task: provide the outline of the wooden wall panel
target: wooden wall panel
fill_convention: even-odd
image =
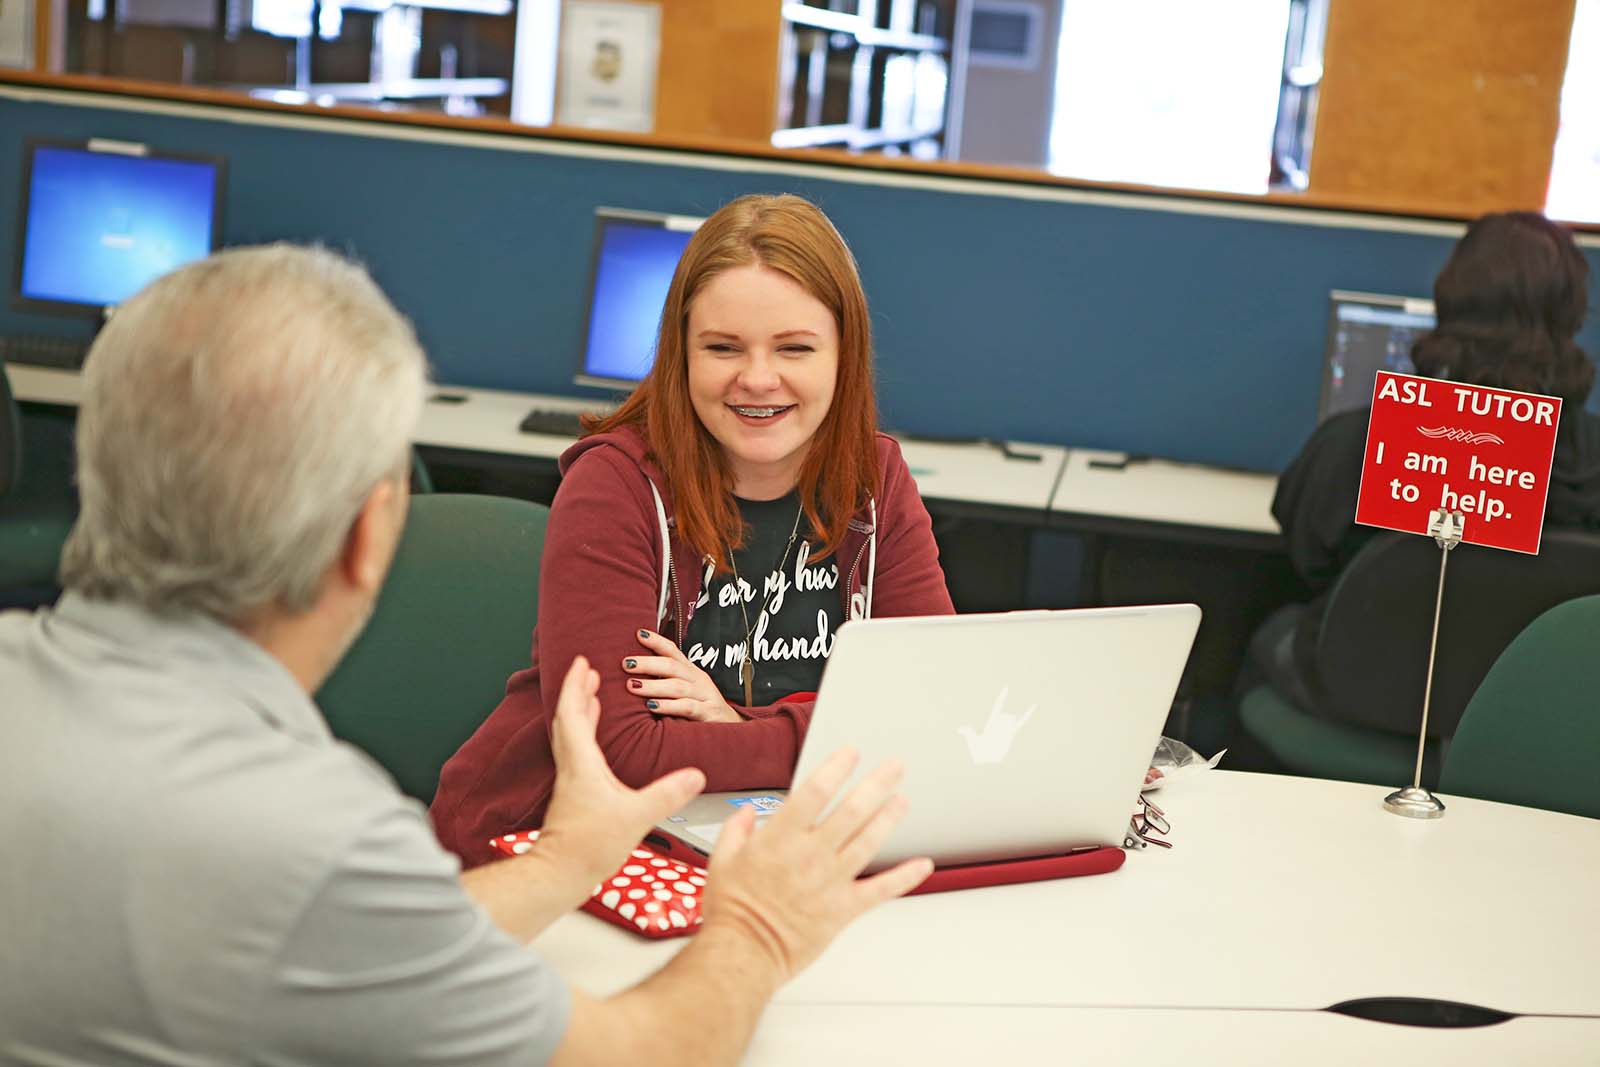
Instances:
[[[661,51],[657,92],[655,133],[668,136],[727,138],[768,143],[775,123],[780,22],[780,4],[775,0],[662,0]]]
[[[1431,212],[1474,215],[1493,210],[1541,209],[1545,200],[1575,0],[1334,0],[1329,10],[1324,69],[1310,175],[1310,193],[1382,206],[1424,207]]]

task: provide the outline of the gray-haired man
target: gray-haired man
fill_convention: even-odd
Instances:
[[[745,818],[730,825],[713,866],[701,932],[659,975],[605,1002],[583,997],[519,943],[580,902],[651,824],[702,787],[699,771],[681,770],[635,792],[615,780],[593,742],[598,676],[580,659],[567,676],[554,726],[561,774],[538,849],[465,875],[433,841],[424,813],[361,753],[333,740],[310,699],[368,616],[405,521],[408,443],[424,398],[425,361],[411,330],[362,270],[327,252],[276,246],[224,252],[161,279],[124,305],[101,334],[87,364],[78,436],[82,514],[62,557],[63,599],[54,610],[0,616],[0,885],[0,1061],[26,1063],[334,1063],[731,1062],[743,1047],[767,998],[859,913],[921,881],[929,867],[919,860],[861,882],[855,878],[903,811],[893,766],[877,769],[824,820],[819,817],[852,768],[848,754],[831,761],[758,836]],[[693,1041],[661,1041],[675,1027]]]

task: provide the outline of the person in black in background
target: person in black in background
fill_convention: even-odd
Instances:
[[[1471,224],[1434,283],[1437,326],[1414,344],[1412,356],[1418,375],[1479,385],[1558,396],[1563,400],[1545,518],[1546,526],[1600,529],[1600,416],[1583,409],[1595,380],[1595,365],[1575,341],[1587,312],[1589,272],[1586,260],[1566,229],[1533,212],[1513,212],[1485,215]],[[1315,649],[1328,593],[1345,566],[1378,530],[1354,524],[1370,408],[1339,414],[1321,424],[1280,478],[1273,504],[1294,569],[1314,594],[1310,603],[1290,605],[1268,618],[1251,641],[1250,660],[1279,691],[1307,711],[1316,711]]]

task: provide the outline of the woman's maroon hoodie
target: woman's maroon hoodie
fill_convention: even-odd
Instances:
[[[576,654],[586,655],[601,674],[598,741],[619,779],[635,788],[679,767],[695,766],[705,771],[708,791],[788,786],[814,706],[810,700],[739,709],[749,719],[740,723],[704,723],[653,714],[627,688],[621,660],[641,652],[635,632],[648,627],[680,642],[701,590],[701,560],[675,535],[672,497],[638,430],[628,428],[582,439],[561,457],[562,482],[554,502],[541,561],[538,623],[533,633],[531,666],[511,676],[502,703],[444,767],[430,812],[441,843],[472,867],[493,857],[487,842],[496,835],[541,824],[556,774],[550,742],[550,717],[565,672]],[[870,505],[853,518],[837,553],[846,618],[952,614],[929,517],[895,440],[881,433],[876,441],[882,481]]]

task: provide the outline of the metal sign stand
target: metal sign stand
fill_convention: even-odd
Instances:
[[[1421,786],[1421,779],[1436,649],[1446,570],[1450,551],[1460,543],[1464,526],[1463,512],[1435,509],[1430,514],[1428,534],[1433,536],[1441,551],[1441,560],[1421,719],[1413,785],[1396,791],[1385,797],[1384,806],[1389,812],[1410,818],[1435,819],[1442,817],[1446,808],[1437,797]]]

